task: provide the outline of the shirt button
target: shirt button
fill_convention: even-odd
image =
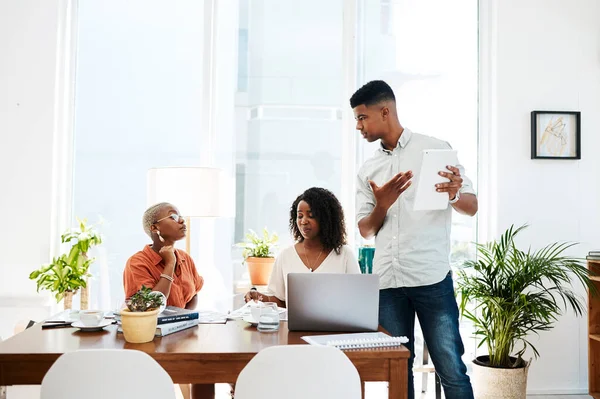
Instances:
[[[395,215],[394,213],[393,217],[397,217],[396,213]]]
[[[397,258],[393,258],[393,261],[396,262],[397,260]]]
[[[397,237],[395,236],[393,236],[394,241]]]

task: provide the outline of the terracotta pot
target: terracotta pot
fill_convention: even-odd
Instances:
[[[489,360],[489,356],[479,356],[473,362],[473,387],[475,399],[526,399],[527,379],[528,370],[531,362],[524,362],[524,367],[514,368],[496,368],[487,366]]]
[[[123,309],[121,312],[121,320],[124,337],[127,342],[134,343],[144,343],[152,341],[154,338],[157,326],[157,317],[160,309],[156,309],[151,311],[141,312],[132,312],[128,309]]]
[[[272,271],[275,258],[248,257],[246,261],[252,285],[267,285]]]

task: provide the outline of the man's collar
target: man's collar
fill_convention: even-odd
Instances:
[[[401,148],[405,148],[407,145],[412,136],[412,132],[410,129],[404,128],[402,133],[398,141],[398,143]],[[393,149],[392,151],[388,150],[384,147],[383,143],[380,139],[380,144],[381,148],[384,152],[389,153],[393,152]]]

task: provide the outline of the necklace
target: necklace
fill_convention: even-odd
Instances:
[[[314,270],[313,265],[309,260],[306,249],[306,248],[303,242],[304,254],[307,262],[307,266],[312,273]],[[318,262],[323,251],[323,249],[321,249],[316,260],[315,259],[315,264],[318,264]]]

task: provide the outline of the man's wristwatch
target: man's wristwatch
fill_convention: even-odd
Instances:
[[[454,199],[449,200],[449,203],[452,204],[453,204],[459,201],[460,197],[460,191],[457,191],[455,196]]]

